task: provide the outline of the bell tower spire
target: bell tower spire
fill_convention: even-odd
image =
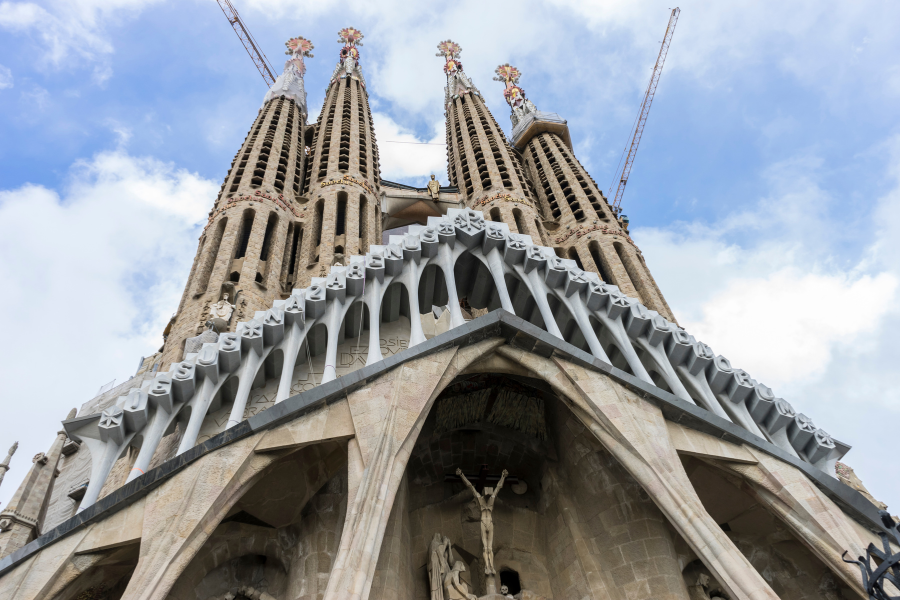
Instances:
[[[187,340],[214,341],[216,334],[234,330],[237,322],[271,306],[273,301],[287,296],[305,270],[299,267],[297,250],[309,212],[306,207],[305,173],[307,169],[306,139],[307,97],[304,85],[305,58],[312,58],[313,43],[299,35],[285,42],[288,57],[283,71],[266,94],[256,119],[230,167],[200,239],[197,253],[178,310],[165,330],[160,369],[165,370],[171,363],[180,361],[187,352],[199,350],[198,344],[188,344]]]
[[[511,144],[523,154],[533,179],[537,183],[539,211],[547,218],[543,224],[546,237],[559,256],[575,260],[580,267],[599,274],[604,281],[618,286],[623,293],[637,299],[670,320],[674,320],[672,313],[650,273],[639,250],[627,233],[627,221],[619,219],[594,181],[574,155],[567,122],[557,114],[539,111],[518,84],[522,73],[518,68],[507,63],[497,67],[495,80],[504,84],[504,97],[511,110],[512,127]]]
[[[338,42],[343,44],[326,93],[326,98],[314,130],[309,152],[309,166],[306,176],[311,211],[308,233],[304,235],[301,256],[302,273],[306,278],[301,280],[308,283],[310,277],[324,276],[332,265],[339,262],[346,265],[349,255],[366,253],[369,245],[380,243],[381,231],[379,192],[381,186],[378,150],[364,76],[362,72],[360,50],[364,35],[355,27],[346,27],[338,32]]]
[[[460,59],[461,47],[450,39],[438,44],[438,55],[445,58],[444,72],[447,78],[445,92],[446,130],[448,154],[448,174],[451,185],[458,187],[468,207],[483,211],[491,220],[505,222],[513,232],[531,236],[534,241],[546,243],[540,236],[540,217],[536,205],[536,196],[531,182],[525,177],[520,155],[508,143],[504,134],[490,112],[478,90],[465,73]]]

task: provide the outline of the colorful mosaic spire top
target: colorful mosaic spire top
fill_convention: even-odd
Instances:
[[[299,54],[299,55],[312,58],[314,56],[311,52],[314,48],[313,42],[301,36],[300,36],[289,39],[285,44],[287,49],[284,54]]]
[[[439,51],[435,56],[444,56],[448,61],[455,58],[458,58],[462,50],[460,45],[450,40],[446,40],[439,43],[437,47]]]
[[[288,61],[294,65],[301,76],[305,74],[306,70],[305,66],[304,57],[313,57],[312,51],[314,47],[311,41],[301,36],[289,39],[285,44],[287,49],[284,53],[293,57]]]
[[[496,77],[492,78],[505,84],[504,97],[509,105],[514,109],[521,107],[525,101],[525,94],[523,89],[517,85],[522,73],[515,67],[507,63],[497,67],[495,71]]]
[[[362,40],[364,36],[359,30],[353,27],[347,27],[342,29],[338,32],[339,38],[338,42],[350,46],[355,46],[357,47],[362,46]]]

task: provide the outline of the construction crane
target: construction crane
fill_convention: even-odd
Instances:
[[[240,40],[269,88],[274,84],[275,78],[267,58],[259,49],[255,40],[241,19],[237,11],[229,0],[216,0]]]
[[[667,28],[653,72],[643,100],[630,144],[625,155],[624,166],[619,161],[622,168],[618,186],[611,206],[617,214],[621,212],[621,202],[647,119],[652,102],[654,98],[666,57],[680,12],[680,7],[672,9]],[[608,196],[612,195],[612,184]]]

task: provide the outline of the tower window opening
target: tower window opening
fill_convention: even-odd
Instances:
[[[335,228],[335,236],[345,235],[346,225],[346,212],[348,196],[346,192],[340,192],[337,196],[337,212]]]
[[[209,280],[215,264],[215,262],[228,220],[227,218],[222,218],[216,226],[209,244],[206,254],[203,266],[199,274],[199,281],[195,293],[200,294],[204,293],[208,286]]]
[[[537,219],[535,219],[534,224],[536,229],[539,233],[541,241],[544,246],[548,246],[550,245],[547,239],[543,229]]]
[[[229,279],[230,282],[238,282],[240,279],[240,273],[236,271],[230,274]]]
[[[578,268],[582,270],[585,270],[576,248],[573,247],[568,250],[568,258],[575,261]]]
[[[605,283],[613,284],[614,283],[603,261],[601,254],[599,242],[593,241],[589,243],[588,248],[595,265],[597,272]]]
[[[497,222],[502,222],[502,218],[501,213],[499,208],[494,208],[490,210],[490,217],[492,221]]]
[[[236,259],[240,259],[245,257],[252,229],[255,213],[253,210],[246,210],[244,212],[239,232],[238,241],[235,251],[234,258]]]
[[[316,208],[316,218],[315,225],[316,229],[315,242],[315,246],[318,247],[321,243],[322,238],[323,220],[323,214],[324,206],[322,201],[318,201]]]
[[[295,270],[297,255],[302,239],[302,234],[303,232],[302,227],[298,226],[295,228],[290,258],[289,267],[288,271],[289,275],[294,275]]]
[[[512,212],[518,233],[522,235],[527,235],[528,233],[522,211],[518,209],[514,209]]]
[[[364,195],[360,195],[359,200],[359,214],[358,223],[360,243],[360,254],[365,254],[368,250],[369,244],[367,210],[367,200]]]
[[[267,261],[268,259],[273,234],[278,221],[278,217],[275,213],[271,213],[268,219],[260,255],[260,261]]]

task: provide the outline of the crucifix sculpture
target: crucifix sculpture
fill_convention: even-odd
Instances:
[[[458,467],[456,473],[473,494],[481,512],[481,534],[483,546],[483,554],[485,565],[485,575],[496,575],[493,562],[493,551],[492,546],[494,529],[492,519],[492,512],[496,497],[503,485],[508,473],[504,468],[496,486],[487,498],[480,494],[475,487],[469,481]],[[485,494],[489,488],[485,488],[484,490]]]

